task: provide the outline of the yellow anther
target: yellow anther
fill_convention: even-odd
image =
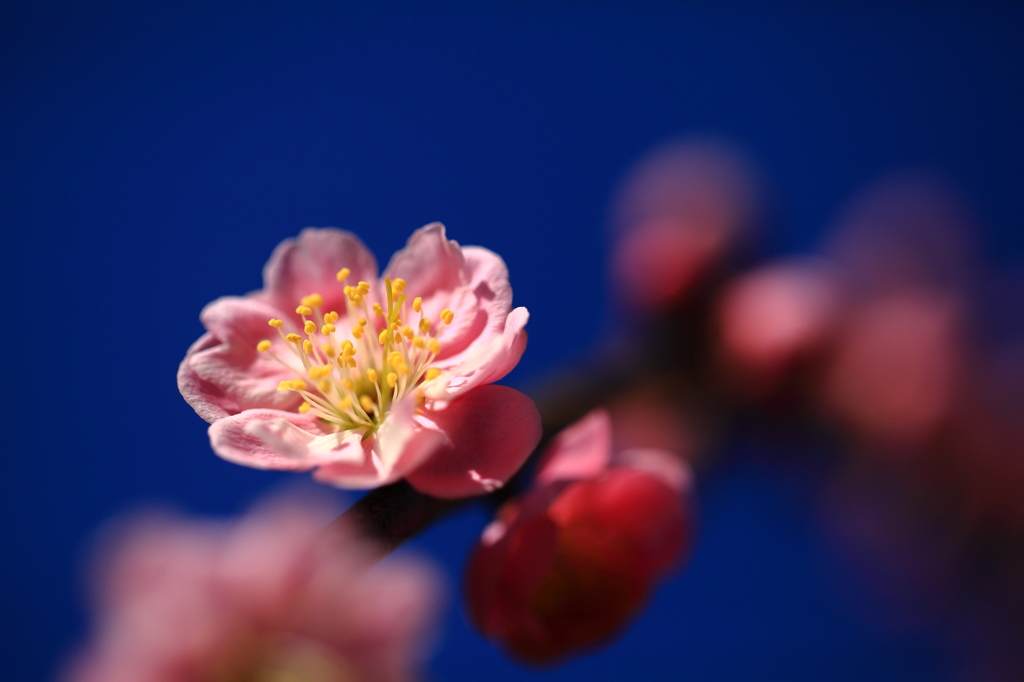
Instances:
[[[415,333],[408,325],[404,325],[402,329],[402,333],[408,340],[412,340],[415,335]]]
[[[428,348],[430,352],[436,355],[440,353],[441,349],[441,344],[435,339],[430,339],[427,343]]]
[[[303,350],[306,355],[311,355],[313,350],[313,343],[308,339],[304,339],[302,345]]]
[[[317,384],[318,388],[322,394],[328,394],[330,391],[332,386],[330,381],[327,379],[320,379]]]
[[[370,284],[364,281],[359,281],[357,287],[358,292],[363,296],[367,296],[370,291]]]
[[[346,366],[350,368],[354,368],[357,367],[357,363],[354,357],[348,356],[345,358]]]
[[[351,270],[346,267],[338,271],[336,275],[336,279],[340,282],[346,280],[351,273]]]
[[[355,391],[355,385],[352,380],[348,378],[344,378],[341,382],[342,386],[346,389],[350,391]]]
[[[366,318],[360,317],[357,321],[357,325],[360,326],[366,326],[368,322]]]
[[[291,389],[297,391],[303,391],[307,389],[307,385],[302,379],[296,379],[289,382]]]
[[[430,332],[431,326],[431,321],[427,318],[422,318],[419,323],[419,328],[422,333],[426,334]]]
[[[414,298],[412,306],[414,311],[418,313],[422,311],[422,299],[423,298],[419,297]]]
[[[384,346],[387,341],[389,333],[389,330],[386,329],[381,331],[378,337],[379,343]]]
[[[398,374],[394,372],[389,372],[386,377],[387,386],[393,389],[398,379]]]
[[[352,407],[353,403],[352,397],[345,396],[340,400],[338,405],[341,411],[346,411]]]
[[[264,352],[268,351],[271,347],[271,341],[267,340],[261,340],[257,345],[257,350],[260,352]]]
[[[304,324],[304,333],[309,334],[314,334],[317,329],[316,323],[311,320],[307,320]]]
[[[403,360],[403,354],[399,351],[392,351],[388,356],[388,362],[391,364],[395,364]]]
[[[289,342],[297,344],[303,339],[299,334],[294,333],[290,333],[285,336],[285,339]]]
[[[407,285],[405,280],[401,278],[396,278],[392,283],[392,289],[395,294],[400,294],[405,290]]]
[[[302,305],[314,308],[321,306],[323,303],[323,298],[319,293],[313,293],[309,295],[302,298],[301,301]]]
[[[403,361],[396,363],[395,368],[398,373],[404,376],[410,374],[410,369],[408,365]]]
[[[426,346],[426,342],[423,337],[417,336],[412,339],[412,343],[415,348],[423,350]]]
[[[361,339],[364,333],[363,327],[358,326],[352,329],[352,335],[356,340]]]
[[[360,295],[357,291],[349,297],[351,302],[354,306],[358,306],[362,304],[363,299],[363,295]]]
[[[380,304],[375,302],[372,306],[373,313],[378,317],[384,317],[384,312]]]
[[[368,380],[372,383],[376,383],[378,378],[377,373],[374,369],[370,368],[366,370],[366,376]]]
[[[273,318],[268,321],[268,324],[272,327],[279,328],[283,327],[283,321],[279,319],[273,319]]]
[[[324,317],[326,323],[332,324],[336,322],[340,317],[338,312],[334,311],[329,311]]]
[[[454,312],[447,308],[446,308],[440,312],[440,318],[445,324],[449,325],[452,323],[454,316]]]
[[[297,314],[305,316],[312,315],[312,309],[308,306],[304,305],[300,305],[296,309]]]
[[[342,352],[348,354],[352,355],[356,354],[356,350],[354,344],[349,340],[347,339],[342,342],[341,347]]]
[[[311,378],[316,379],[321,379],[329,375],[332,369],[328,366],[314,366],[309,367],[308,373]]]
[[[392,331],[392,340],[395,345],[399,345],[402,343],[403,339],[402,335],[397,331]]]
[[[311,405],[307,402],[303,401],[298,408],[298,411],[303,414],[309,412]]]
[[[321,329],[321,333],[325,335],[332,333],[336,331],[336,326],[330,323],[325,323]]]
[[[279,383],[277,390],[280,392],[287,391],[291,389],[291,381],[285,380]]]
[[[424,376],[425,381],[430,381],[436,378],[441,375],[441,370],[435,367],[431,367],[433,368],[428,369]]]
[[[343,287],[343,291],[344,295],[348,297],[352,295],[356,291],[355,287],[354,287],[350,285],[347,285]]]
[[[326,358],[333,358],[335,355],[335,350],[331,344],[322,344],[321,348]]]
[[[375,403],[369,396],[365,394],[359,397],[359,401],[361,406],[365,412],[370,413],[374,411],[375,407]]]

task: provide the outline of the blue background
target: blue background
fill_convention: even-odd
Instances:
[[[858,1],[819,10],[806,4],[703,3],[682,8],[653,2],[335,3],[64,3],[21,1],[0,5],[0,219],[3,229],[4,464],[0,500],[5,680],[45,679],[86,628],[79,569],[88,540],[105,519],[141,503],[164,501],[198,514],[234,514],[288,477],[229,465],[210,453],[204,424],[178,396],[173,374],[187,346],[202,332],[197,313],[211,299],[260,287],[259,271],[276,242],[307,225],[335,225],[356,231],[384,263],[418,225],[441,219],[461,243],[485,245],[502,254],[510,266],[517,301],[532,313],[530,349],[508,383],[522,386],[582,351],[608,329],[605,216],[610,194],[630,163],[665,137],[700,130],[728,135],[752,154],[771,181],[779,219],[766,241],[770,253],[811,250],[845,197],[879,174],[910,163],[934,166],[960,184],[978,211],[981,243],[991,262],[1005,266],[1021,261],[1024,213],[1024,8],[1007,3],[877,5]],[[701,533],[690,565],[660,592],[654,606],[614,647],[544,675],[560,679],[816,680],[942,680],[951,676],[943,643],[924,628],[895,632],[833,549],[815,516],[814,476],[780,467],[751,446],[701,486]],[[529,675],[472,633],[455,604],[431,674],[438,680],[514,680]],[[468,511],[413,543],[447,565],[453,584],[483,515]]]

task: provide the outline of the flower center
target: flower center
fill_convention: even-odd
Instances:
[[[256,347],[300,378],[280,382],[278,391],[297,391],[304,400],[297,411],[314,413],[324,422],[343,430],[360,430],[369,436],[380,426],[393,405],[425,383],[437,378],[442,372],[431,364],[441,351],[440,337],[444,328],[452,323],[455,314],[449,309],[441,310],[436,327],[422,310],[422,298],[408,299],[405,280],[385,278],[386,308],[377,303],[367,304],[371,286],[362,280],[355,286],[345,284],[343,289],[347,302],[344,321],[337,311],[322,312],[323,298],[318,292],[303,297],[295,311],[303,320],[302,334],[285,332],[283,320],[271,319],[267,323],[276,329],[288,351],[285,357],[275,354],[271,340],[261,340]],[[344,268],[337,273],[339,283],[347,282],[351,270]],[[414,329],[405,322],[409,316],[419,316]]]

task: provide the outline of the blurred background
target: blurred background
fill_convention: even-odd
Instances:
[[[899,258],[877,272],[864,265],[897,252],[884,230],[859,242],[848,235],[894,171],[926,168],[943,188],[928,206],[957,224],[945,231],[916,230],[907,258],[938,245],[922,267],[968,302],[973,356],[988,358],[1024,339],[1020,299],[1024,233],[1024,8],[1014,3],[840,3],[823,10],[800,3],[702,3],[682,7],[659,2],[99,3],[84,5],[44,1],[0,5],[0,209],[5,319],[6,460],[0,505],[6,559],[0,566],[9,680],[48,679],[69,649],[84,638],[88,621],[82,568],[91,538],[105,520],[141,505],[162,504],[199,514],[234,515],[290,477],[231,465],[211,454],[203,421],[179,397],[173,375],[186,349],[202,332],[197,313],[208,300],[260,288],[260,269],[277,242],[308,225],[341,227],[358,233],[383,264],[418,226],[440,219],[453,239],[498,251],[510,266],[516,303],[531,310],[530,347],[507,382],[528,391],[624,324],[608,296],[614,200],[630,167],[658,145],[681,135],[714,134],[747,158],[763,180],[762,230],[739,240],[749,262],[830,253],[872,283],[905,269]],[[520,668],[471,631],[458,602],[450,607],[430,679],[555,679],[822,680],[947,680],[972,675],[970,648],[934,608],[894,603],[930,563],[907,559],[891,572],[880,559],[909,550],[900,542],[857,542],[892,518],[855,502],[872,467],[856,464],[839,485],[831,474],[838,446],[756,437],[739,428],[715,445],[725,453],[700,481],[698,538],[689,563],[659,591],[650,609],[611,648],[541,673]],[[486,516],[472,508],[432,529],[411,545],[443,562],[453,587]],[[826,391],[835,412],[843,412],[844,377],[861,375],[854,347]],[[858,444],[871,428],[871,415],[855,412],[840,423]],[[1021,377],[1020,352],[1006,351],[992,375]],[[899,308],[876,314],[906,320]],[[903,582],[875,578],[903,571]]]

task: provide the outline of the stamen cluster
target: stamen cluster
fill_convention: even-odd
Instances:
[[[294,379],[280,381],[278,391],[296,391],[304,399],[297,411],[312,414],[341,430],[360,430],[369,436],[379,427],[392,407],[423,384],[439,377],[442,370],[431,365],[442,351],[440,338],[445,327],[454,321],[454,312],[447,308],[440,312],[437,326],[424,314],[420,296],[409,301],[405,280],[385,278],[386,308],[377,302],[366,303],[372,287],[365,280],[343,288],[347,303],[344,316],[336,311],[322,312],[323,297],[316,292],[303,297],[295,311],[303,321],[302,333],[286,332],[284,320],[272,318],[267,323],[277,330],[291,356],[282,358],[272,350],[274,345],[269,339],[259,341],[257,348],[298,376]],[[345,283],[352,272],[343,267],[337,274],[338,282]],[[417,315],[415,329],[405,321]],[[370,324],[377,333],[366,334]]]

